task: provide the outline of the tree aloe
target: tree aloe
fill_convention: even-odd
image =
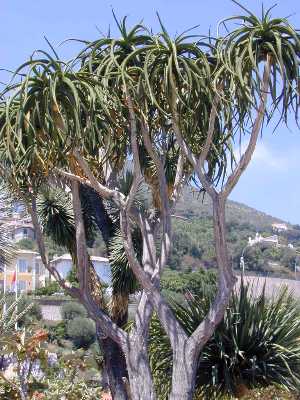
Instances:
[[[245,9],[246,15],[229,19],[223,23],[239,20],[241,24],[223,37],[204,39],[186,33],[172,39],[160,20],[161,31],[157,36],[139,24],[128,32],[125,21],[118,23],[122,39],[105,38],[88,44],[71,66],[42,53],[44,58],[31,60],[16,72],[25,75],[23,81],[7,88],[1,119],[1,146],[3,157],[11,169],[2,171],[27,203],[31,213],[43,262],[63,287],[82,302],[99,325],[103,333],[119,344],[125,353],[132,399],[156,399],[149,363],[147,343],[151,315],[155,310],[171,344],[173,363],[170,400],[191,399],[194,391],[198,357],[223,317],[235,282],[226,242],[225,205],[228,197],[249,164],[264,122],[274,117],[274,110],[280,110],[280,120],[287,121],[288,110],[293,110],[296,118],[299,99],[299,33],[284,19],[271,19],[269,9],[259,19]],[[218,283],[217,294],[206,315],[193,332],[186,332],[160,291],[160,276],[168,260],[172,241],[172,211],[185,185],[195,183],[212,198],[216,256],[218,267]],[[104,201],[113,203],[118,210],[122,242],[129,265],[142,290],[133,328],[129,333],[113,322],[105,310],[95,303],[90,290],[91,277],[87,241],[87,230],[83,219],[80,185],[91,187]],[[74,217],[79,288],[68,287],[47,259],[42,232],[36,209],[36,198],[44,180],[67,185],[71,192]],[[117,179],[129,162],[132,166],[133,177],[129,192],[122,191]],[[242,156],[236,161],[232,146],[237,138],[247,142]],[[136,199],[142,184],[149,190],[150,200],[146,207]],[[137,228],[141,237],[142,253],[138,257],[132,234]]]

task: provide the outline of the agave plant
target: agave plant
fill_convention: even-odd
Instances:
[[[218,393],[234,394],[241,385],[248,387],[255,387],[261,385],[281,385],[290,390],[298,390],[300,381],[300,310],[298,302],[288,290],[283,287],[278,294],[268,300],[264,287],[259,291],[254,284],[241,282],[240,291],[233,294],[223,320],[204,349],[198,363],[197,385],[198,391],[205,398],[211,398]],[[167,399],[170,386],[170,374],[172,366],[172,352],[168,341],[157,319],[153,319],[150,334],[150,360],[158,391],[162,399]],[[197,295],[188,295],[185,305],[173,303],[174,312],[187,333],[191,334],[204,316],[213,298],[214,290],[208,289]]]
[[[33,304],[28,305],[20,312],[18,312],[18,304],[22,303],[23,299],[22,297],[19,297],[18,300],[11,302],[8,301],[8,295],[3,295],[0,299],[0,341],[7,337],[8,333],[15,328],[16,323],[24,317],[33,306]],[[6,304],[9,303],[9,306]]]

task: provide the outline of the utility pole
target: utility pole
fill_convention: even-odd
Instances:
[[[243,276],[244,275],[245,269],[245,264],[244,257],[243,254],[240,258],[240,267],[242,271]]]

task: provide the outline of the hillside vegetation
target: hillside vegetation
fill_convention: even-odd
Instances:
[[[229,247],[233,265],[237,270],[240,266],[240,258],[244,249],[245,266],[246,270],[253,271],[260,274],[293,275],[295,264],[298,265],[298,251],[300,247],[300,226],[286,223],[288,231],[277,233],[280,246],[275,246],[263,244],[247,247],[249,237],[254,237],[257,232],[266,237],[273,235],[272,224],[285,222],[283,221],[240,203],[228,200],[227,209],[227,223]],[[174,227],[173,250],[169,262],[169,268],[178,270],[195,269],[199,267],[210,268],[216,268],[216,262],[214,252],[214,245],[211,201],[207,196],[191,191],[186,191],[177,206],[173,220]],[[290,243],[294,248],[288,247]]]
[[[300,226],[286,223],[289,231],[278,233],[280,247],[261,245],[256,245],[252,247],[247,247],[249,236],[253,238],[258,231],[264,238],[273,235],[272,224],[285,222],[283,221],[240,203],[228,200],[227,209],[227,224],[229,248],[234,268],[238,270],[240,266],[240,257],[245,247],[244,255],[246,271],[250,271],[259,274],[271,274],[277,276],[294,277],[295,264],[300,264],[298,257],[298,249],[300,251]],[[200,268],[211,269],[217,268],[215,258],[211,200],[202,194],[186,190],[182,198],[177,205],[173,219],[173,248],[168,264],[169,269],[184,271],[195,270]],[[90,250],[92,255],[106,256],[104,242],[99,234],[94,241],[94,246]],[[63,254],[67,250],[54,244],[52,240],[48,239],[47,246],[50,257]],[[35,242],[25,239],[18,244],[22,248],[37,250]],[[288,248],[287,244],[292,244],[294,248]]]
[[[285,222],[277,218],[243,204],[228,199],[226,210],[227,222],[249,223],[259,231],[270,228],[273,223],[280,223]],[[176,211],[177,214],[188,218],[212,217],[212,206],[211,199],[207,196],[200,194],[196,191],[189,190],[185,190],[184,195],[177,204]]]

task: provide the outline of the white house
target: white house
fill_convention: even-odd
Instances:
[[[17,242],[23,239],[28,239],[35,240],[35,232],[32,224],[24,222],[17,224],[14,227],[12,234],[12,238],[13,238],[15,242]]]
[[[111,271],[108,259],[103,257],[91,256],[91,260],[94,266],[95,270],[99,277],[101,281],[107,284],[111,284]],[[56,257],[50,262],[57,270],[63,278],[66,278],[69,272],[71,271],[73,263],[70,254],[65,254],[59,257]]]
[[[284,223],[273,223],[272,226],[273,231],[276,232],[284,232],[288,230],[288,226]]]
[[[31,218],[25,217],[21,217],[19,214],[15,213],[11,217],[1,216],[2,229],[6,229],[6,231],[14,242],[17,242],[23,239],[28,239],[35,240],[35,231],[30,219]]]
[[[249,237],[248,242],[249,246],[260,243],[265,244],[278,245],[279,243],[278,236],[276,235],[271,236],[267,237],[263,237],[261,234],[257,233],[256,234],[255,238],[251,239],[253,238]]]

